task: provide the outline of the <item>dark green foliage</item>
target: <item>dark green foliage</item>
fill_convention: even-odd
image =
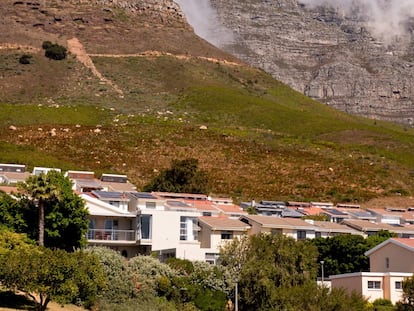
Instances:
[[[397,310],[400,311],[414,311],[414,276],[413,276],[403,281],[403,297],[402,301],[397,303]]]
[[[366,239],[358,235],[341,235],[329,238],[318,238],[311,241],[311,243],[317,246],[319,254],[317,262],[324,261],[324,268],[325,276],[346,273],[369,271],[369,261],[368,257],[364,255],[365,252],[386,240],[395,235],[387,231],[380,231],[377,235],[370,236]],[[321,271],[319,271],[319,275],[321,275]]]
[[[148,184],[144,187],[144,191],[159,191],[166,192],[189,193],[204,194],[208,193],[208,177],[206,172],[198,169],[198,160],[193,158],[181,160],[173,160],[170,168],[163,171]]]
[[[318,311],[359,311],[368,310],[366,301],[361,295],[353,294],[349,295],[345,291],[334,289],[330,292],[328,288],[317,286],[315,281],[317,268],[316,263],[317,254],[316,247],[308,241],[296,241],[291,238],[281,235],[263,235],[245,237],[240,240],[235,240],[223,248],[221,253],[223,264],[226,265],[238,282],[240,310],[261,310]]]
[[[42,201],[44,212],[44,245],[48,247],[64,249],[68,251],[72,251],[77,248],[84,246],[86,242],[85,235],[88,229],[88,212],[82,199],[72,191],[72,185],[69,179],[62,174],[56,171],[51,171],[43,177],[35,176],[31,176],[27,183],[20,186],[20,191],[25,192],[21,196],[19,200],[15,200],[9,196],[4,194],[0,196],[0,223],[18,232],[27,234],[30,239],[38,240],[39,234],[39,210]],[[43,183],[38,183],[41,178]]]
[[[55,60],[62,60],[66,58],[67,53],[67,49],[63,46],[60,45],[56,43],[52,43],[49,41],[44,41],[42,45],[42,47],[45,51],[45,56],[48,58]]]
[[[42,44],[42,49],[46,50],[52,46],[53,45],[51,41],[44,41]]]
[[[89,306],[93,305],[99,293],[104,287],[106,281],[101,268],[95,256],[81,252],[69,253],[62,250],[53,250],[41,247],[31,246],[33,247],[19,247],[5,252],[0,258],[0,280],[3,286],[12,289],[16,289],[25,293],[35,301],[37,305],[37,310],[46,310],[48,303],[52,300],[62,303],[75,302]]]
[[[27,54],[22,55],[19,59],[19,63],[24,65],[29,64],[30,64],[30,59],[31,61],[32,56]]]

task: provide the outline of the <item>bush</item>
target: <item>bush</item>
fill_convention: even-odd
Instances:
[[[42,47],[45,51],[45,56],[50,59],[57,60],[61,60],[65,59],[67,54],[67,50],[65,47],[55,43],[51,43],[50,41],[44,41],[42,45]]]
[[[44,41],[42,44],[42,49],[46,50],[47,49],[51,47],[53,45],[52,42],[48,41]]]
[[[19,63],[22,64],[27,65],[25,64],[30,64],[30,60],[32,57],[31,55],[26,54],[22,55],[19,59]]]

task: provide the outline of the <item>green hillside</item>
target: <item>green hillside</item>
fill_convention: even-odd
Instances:
[[[144,53],[145,47],[140,47],[135,54],[121,45],[110,54],[110,46],[104,52],[101,45],[82,31],[77,35],[88,51],[102,53],[89,55],[96,69],[105,80],[98,76],[72,53],[64,61],[52,61],[45,58],[40,48],[42,40],[53,38],[58,34],[27,27],[32,39],[26,43],[39,49],[8,48],[0,49],[0,162],[15,162],[35,166],[57,166],[63,169],[92,170],[98,173],[125,173],[140,188],[162,169],[168,167],[172,159],[199,158],[201,168],[207,170],[211,179],[212,194],[233,196],[236,200],[265,199],[308,200],[333,200],[337,202],[363,202],[376,197],[414,194],[414,130],[391,124],[348,115],[316,102],[292,90],[260,70],[249,67],[202,41],[185,28],[157,25],[157,33],[182,33],[187,40],[181,45],[166,41],[164,49],[159,39],[158,52]],[[24,53],[32,56],[30,65],[19,64],[19,58]],[[72,37],[61,29],[59,43]],[[116,46],[116,34],[108,30],[112,46]],[[140,17],[130,15],[126,21],[139,23]],[[0,35],[1,42],[10,43],[10,39]],[[137,36],[142,36],[142,28],[136,28]],[[49,134],[52,128],[56,128],[56,135]],[[20,35],[19,40],[18,44],[25,43]],[[5,9],[7,0],[0,9]],[[16,130],[8,129],[12,124]]]

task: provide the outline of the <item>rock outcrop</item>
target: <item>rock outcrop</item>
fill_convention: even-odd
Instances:
[[[414,125],[414,70],[413,72],[414,56],[411,51],[413,46],[412,41],[395,41],[390,45],[381,42],[368,31],[364,20],[353,16],[342,16],[332,9],[320,8],[310,9],[294,0],[259,1],[211,0],[212,5],[216,8],[221,22],[234,32],[238,39],[223,48],[249,63],[265,70],[297,90],[317,100],[344,111],[372,118],[392,121],[408,125]]]

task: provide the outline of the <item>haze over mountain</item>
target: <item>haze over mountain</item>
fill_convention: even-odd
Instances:
[[[248,63],[261,68],[297,90],[331,106],[350,113],[412,125],[414,120],[413,54],[414,2],[407,0],[348,0],[342,1],[312,0],[242,1],[228,0],[207,0],[203,1],[179,0],[191,25],[206,39],[239,57]],[[212,26],[205,22],[210,20],[219,21],[232,35],[233,40],[229,41],[214,34]]]

